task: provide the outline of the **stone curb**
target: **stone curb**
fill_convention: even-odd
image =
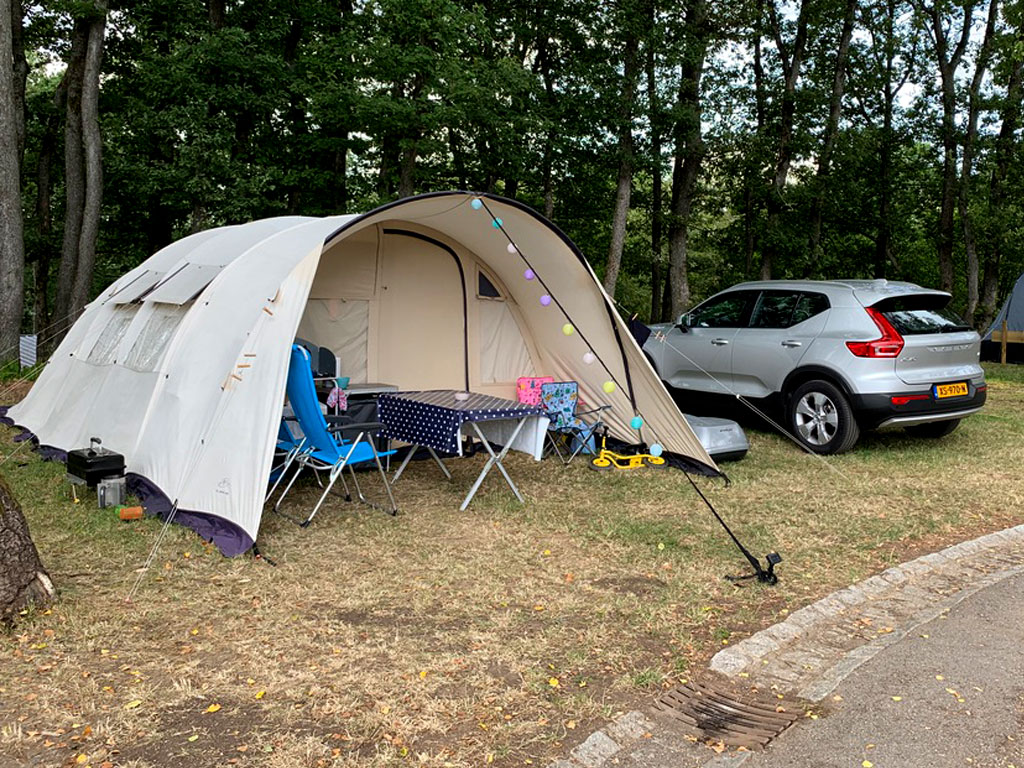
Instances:
[[[551,764],[548,768],[597,768],[652,731],[655,727],[654,723],[642,712],[634,710],[613,721],[603,729],[594,732],[587,739],[572,750],[569,759],[563,759]]]
[[[829,661],[827,649],[815,648],[812,635],[833,629],[855,611],[870,614],[873,607],[889,600],[901,605],[906,618],[888,632],[840,653],[810,680],[790,690],[804,700],[816,702],[826,697],[852,672],[886,648],[900,641],[917,627],[931,621],[976,592],[1024,571],[1024,524],[946,548],[890,568],[855,585],[851,585],[792,613],[787,619],[715,654],[709,668],[728,677],[742,676],[772,680],[771,660],[784,652],[812,661]],[[569,757],[552,763],[548,768],[599,768],[624,761],[652,732],[656,737],[664,730],[641,711],[631,711],[594,733],[570,752]],[[708,755],[703,768],[737,768],[749,758],[750,752]],[[793,682],[774,669],[776,689],[783,690]]]
[[[800,687],[798,695],[811,701],[818,701],[833,690],[843,678],[882,649],[899,640],[914,627],[932,619],[978,590],[1014,574],[1024,567],[1024,552],[1018,557],[1006,557],[1008,549],[1024,546],[1024,524],[922,556],[841,590],[797,611],[779,623],[718,652],[711,660],[710,669],[730,677],[741,675],[772,677],[770,671],[762,668],[777,651],[802,643],[813,633],[836,624],[839,618],[874,601],[889,597],[909,598],[912,619],[887,634],[860,645],[844,654],[815,682]],[[1003,567],[983,575],[985,564]],[[921,583],[933,578],[938,586],[931,589]],[[957,586],[954,580],[965,575],[968,583]],[[944,593],[941,582],[945,579],[951,582]]]

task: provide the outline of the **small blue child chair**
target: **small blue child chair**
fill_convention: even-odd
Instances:
[[[568,465],[579,453],[594,453],[594,434],[604,423],[599,419],[589,424],[579,417],[597,413],[611,407],[607,405],[581,412],[577,411],[579,400],[578,391],[580,386],[574,381],[559,382],[545,383],[541,385],[541,407],[545,410],[550,421],[548,431],[549,445],[564,464]]]

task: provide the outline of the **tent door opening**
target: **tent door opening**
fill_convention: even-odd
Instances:
[[[381,251],[381,283],[379,297],[378,344],[378,380],[396,384],[401,389],[469,389],[469,368],[467,352],[466,289],[463,267],[456,253],[443,243],[420,233],[396,229],[385,229]]]

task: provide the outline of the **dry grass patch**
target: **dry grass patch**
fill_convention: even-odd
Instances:
[[[454,462],[451,485],[428,462],[412,465],[395,489],[403,513],[397,518],[332,499],[307,530],[267,512],[260,545],[279,565],[275,568],[247,557],[226,560],[187,531],[173,527],[133,604],[123,601],[160,528],[157,520],[121,524],[113,514],[67,500],[61,467],[21,454],[3,468],[22,501],[38,547],[62,595],[52,612],[27,617],[0,645],[0,764],[62,765],[85,755],[83,764],[152,767],[172,764],[278,766],[545,764],[616,712],[633,707],[729,642],[838,587],[927,550],[1021,521],[1021,487],[1014,471],[1024,457],[1024,376],[1014,369],[994,367],[987,410],[943,442],[914,441],[897,433],[868,436],[853,454],[818,462],[776,436],[754,432],[749,458],[728,468],[732,486],[698,480],[752,552],[782,551],[781,582],[775,589],[733,586],[721,578],[746,566],[679,472],[594,473],[578,462],[568,468],[515,457],[509,467],[529,503],[520,507],[494,475],[465,514],[456,511],[483,458]],[[294,495],[294,509],[312,504],[316,488],[308,484]],[[4,431],[1,452],[10,451],[13,430]]]

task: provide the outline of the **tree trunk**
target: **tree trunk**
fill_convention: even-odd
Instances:
[[[975,60],[975,70],[968,93],[968,105],[967,128],[963,142],[958,201],[961,225],[963,230],[967,275],[967,300],[965,319],[973,326],[979,301],[979,266],[975,236],[970,206],[974,153],[978,130],[980,88],[988,68],[999,5],[998,0],[990,0],[989,12],[983,40]]]
[[[1014,33],[1013,55],[1010,63],[1006,94],[1001,112],[1001,126],[994,151],[995,157],[989,185],[989,217],[992,223],[990,238],[993,246],[986,254],[983,266],[983,281],[981,293],[981,304],[982,314],[979,327],[988,327],[997,312],[1000,266],[1003,246],[1007,241],[1007,213],[1004,209],[1006,192],[1006,185],[1012,163],[1017,151],[1015,137],[1020,121],[1022,98],[1024,94],[1024,20]]]
[[[902,74],[897,81],[897,55],[908,55],[901,51],[897,39],[896,26],[901,0],[884,0],[884,13],[879,21],[876,8],[864,8],[862,24],[870,33],[870,48],[878,53],[875,58],[881,71],[883,82],[880,90],[882,115],[881,135],[878,140],[878,155],[877,214],[872,274],[876,279],[886,278],[889,267],[894,261],[891,245],[893,228],[892,218],[893,174],[892,168],[895,142],[894,123],[894,113],[897,96],[914,72],[913,67],[901,66]],[[909,55],[913,58],[914,50]],[[874,25],[879,23],[880,29]]]
[[[334,198],[333,212],[337,214],[347,214],[349,193],[347,184],[348,152],[348,145],[349,135],[347,131],[341,131],[336,138],[339,146],[333,154],[333,169],[335,182],[332,186],[333,200]]]
[[[21,0],[11,0],[11,36],[15,101],[15,116],[18,141],[17,148],[19,168],[23,166],[25,145],[26,91],[27,80],[30,69],[25,54],[23,20],[24,16]]]
[[[760,155],[763,145],[763,137],[766,123],[767,99],[765,91],[765,75],[762,52],[762,45],[764,10],[764,0],[758,0],[754,26],[752,32],[753,65],[755,94],[755,113],[756,121],[754,151],[745,154],[743,165],[744,179],[743,202],[744,226],[744,275],[748,278],[753,277],[754,255],[757,244],[757,221],[761,210],[755,190],[761,187]]]
[[[226,11],[226,0],[208,0],[208,18],[211,30],[217,32],[224,28],[225,23]]]
[[[42,565],[29,533],[27,524],[15,497],[4,479],[0,476],[0,623],[11,624],[19,612],[31,604],[42,607],[52,602],[55,592],[52,582]]]
[[[38,249],[33,267],[34,289],[33,332],[38,334],[50,326],[50,309],[48,300],[50,267],[55,257],[60,258],[52,243],[52,168],[58,145],[58,134],[65,105],[67,88],[67,73],[54,92],[53,101],[56,111],[49,116],[41,139],[36,168],[36,201],[35,208]]]
[[[625,239],[628,213],[630,206],[631,190],[634,165],[634,155],[632,130],[633,104],[635,97],[639,71],[637,51],[638,41],[634,32],[626,41],[623,62],[623,80],[619,103],[620,110],[618,123],[619,145],[619,167],[608,257],[603,285],[606,292],[614,299],[616,286]]]
[[[647,80],[648,102],[650,112],[649,121],[651,134],[652,178],[652,190],[651,209],[652,213],[651,232],[651,322],[663,321],[662,282],[662,206],[663,190],[662,167],[662,123],[657,88],[654,49],[654,45],[649,45],[647,52]]]
[[[782,29],[774,0],[768,0],[767,7],[771,26],[785,79],[780,111],[776,161],[771,192],[768,203],[768,232],[762,249],[761,279],[770,279],[779,249],[778,245],[781,238],[781,215],[784,208],[784,195],[793,153],[792,141],[796,104],[796,86],[800,76],[806,46],[810,0],[801,0],[792,50],[788,51],[782,36]]]
[[[398,198],[403,198],[410,197],[414,194],[415,188],[415,168],[417,156],[417,140],[414,138],[406,140],[401,155],[399,182],[397,193]]]
[[[701,78],[708,45],[708,17],[706,0],[692,0],[687,9],[687,33],[692,37],[682,65],[677,114],[681,116],[675,128],[676,139],[672,197],[672,216],[669,233],[669,277],[671,289],[671,317],[677,317],[689,308],[690,294],[688,279],[688,241],[690,217],[697,178],[706,149],[702,134]]]
[[[822,256],[821,235],[824,200],[827,191],[830,166],[842,108],[842,101],[845,85],[846,65],[854,24],[858,0],[847,0],[835,61],[835,70],[830,99],[829,117],[823,135],[821,148],[818,160],[811,211],[810,231],[808,247],[809,255],[808,269],[812,270],[815,264],[819,264]]]
[[[882,279],[886,276],[890,255],[892,226],[891,217],[891,180],[893,145],[893,118],[895,99],[891,87],[894,62],[891,51],[887,55],[886,85],[883,94],[883,123],[879,151],[879,175],[878,220],[876,230],[873,278]],[[891,13],[887,20],[891,27],[893,19]],[[890,1],[890,9],[894,5]]]
[[[96,0],[95,6],[99,15],[91,21],[86,56],[84,64],[81,113],[85,190],[82,211],[82,218],[78,247],[78,260],[72,292],[70,311],[77,315],[87,303],[91,292],[102,203],[102,145],[99,120],[99,82],[106,24],[107,0]]]
[[[79,20],[75,23],[65,80],[68,84],[65,102],[65,210],[63,240],[55,306],[56,319],[61,322],[71,314],[71,300],[78,263],[78,253],[85,196],[85,176],[82,140],[81,107],[83,85],[84,63],[88,44],[90,23],[84,20]]]
[[[24,238],[21,196],[19,152],[17,86],[10,65],[14,57],[12,27],[13,13],[11,0],[0,0],[0,362],[17,356],[18,342],[24,302]]]
[[[943,149],[943,163],[940,212],[938,234],[938,257],[941,289],[952,292],[954,279],[953,262],[954,238],[954,211],[956,203],[958,170],[956,166],[957,134],[955,122],[956,114],[956,75],[970,36],[975,0],[967,0],[963,7],[964,18],[959,41],[950,53],[945,27],[950,23],[946,13],[936,4],[927,9],[940,77],[942,106],[941,137]]]

